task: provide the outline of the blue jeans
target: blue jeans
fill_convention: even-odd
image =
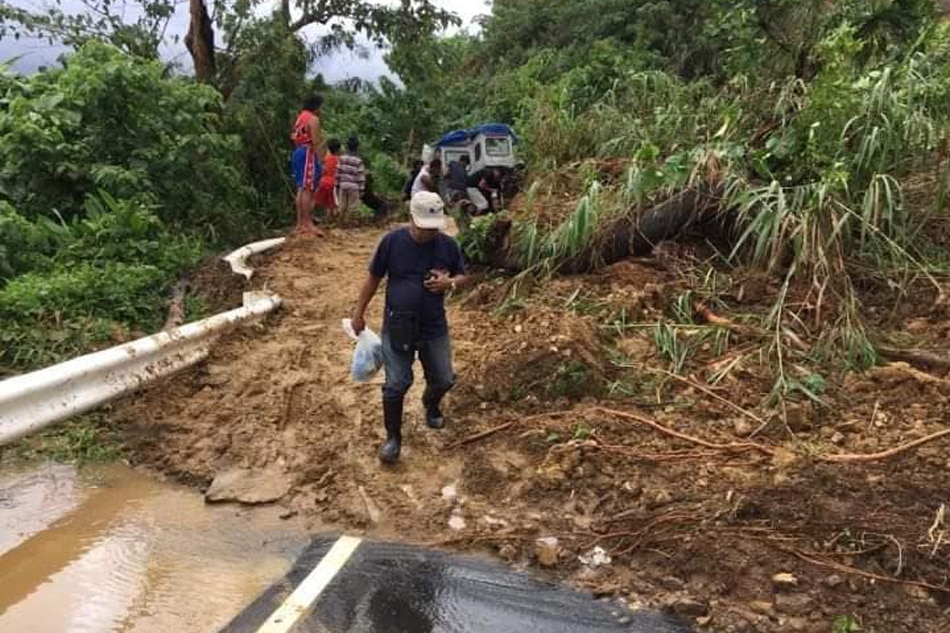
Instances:
[[[437,339],[419,342],[417,346],[418,357],[422,364],[426,383],[426,389],[423,396],[423,403],[428,409],[437,408],[445,394],[455,385],[455,375],[453,369],[450,336],[447,334]],[[404,352],[398,351],[392,347],[388,334],[384,329],[382,337],[382,354],[385,373],[385,381],[382,391],[384,401],[402,401],[414,381],[413,366],[417,351]]]

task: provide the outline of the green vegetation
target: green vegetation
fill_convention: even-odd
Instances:
[[[259,231],[263,222],[251,213],[235,214],[232,209],[250,209],[253,191],[242,175],[239,140],[216,130],[222,106],[217,92],[182,78],[168,78],[159,63],[137,61],[104,44],[90,43],[70,59],[66,68],[26,77],[3,76],[4,107],[0,111],[0,345],[0,371],[13,371],[46,364],[116,338],[128,330],[151,331],[161,324],[166,290],[180,273],[196,265],[212,244],[235,242]]]
[[[836,617],[832,625],[832,633],[856,633],[863,630],[858,621],[854,617],[846,615]]]
[[[529,169],[525,192],[501,223],[478,219],[461,236],[467,256],[474,262],[494,262],[502,224],[511,223],[506,261],[539,276],[597,267],[620,222],[691,192],[714,199],[715,221],[703,227],[717,252],[705,267],[755,266],[781,281],[770,311],[737,317],[762,343],[760,359],[774,371],[773,397],[820,400],[827,363],[843,371],[865,368],[878,360],[859,292],[862,279],[891,285],[898,297],[927,283],[938,293],[949,259],[932,224],[944,214],[950,183],[946,157],[950,141],[950,27],[938,19],[930,0],[636,0],[496,0],[477,33],[444,36],[440,29],[458,21],[424,0],[411,0],[392,7],[349,0],[336,3],[283,2],[268,16],[246,3],[216,3],[211,16],[202,0],[192,0],[193,30],[189,45],[196,77],[185,77],[157,57],[172,6],[163,0],[139,0],[143,17],[126,24],[111,3],[88,0],[96,19],[0,9],[0,35],[39,34],[77,47],[60,67],[25,77],[6,72],[0,83],[0,374],[19,372],[159,326],[167,291],[176,278],[209,254],[272,231],[289,220],[292,190],[287,174],[287,130],[303,95],[324,92],[327,132],[338,137],[359,134],[377,191],[395,198],[407,166],[424,144],[450,129],[490,120],[513,124],[525,142],[518,148]],[[725,350],[731,331],[693,319],[694,298],[728,310],[718,298],[729,283],[709,289],[697,278],[701,296],[676,299],[662,323],[649,325],[657,348],[673,372],[682,372],[699,349]],[[307,74],[315,58],[336,47],[353,45],[358,33],[387,46],[386,59],[400,81],[348,81],[335,87]],[[307,44],[300,31],[314,22],[331,24],[327,38]],[[608,329],[621,337],[632,325],[626,314],[608,314]],[[562,391],[574,390],[577,374],[566,367],[554,381]],[[499,310],[507,313],[523,305],[513,296]]]
[[[103,415],[87,414],[69,420],[35,436],[28,437],[16,444],[13,449],[16,455],[24,459],[33,459],[41,456],[55,461],[80,464],[109,461],[118,457],[119,451],[115,431]]]

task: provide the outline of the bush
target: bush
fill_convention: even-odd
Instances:
[[[5,280],[27,271],[43,266],[48,256],[55,251],[58,240],[55,230],[43,224],[31,222],[22,216],[8,203],[0,201],[0,285]]]
[[[136,60],[107,45],[91,41],[66,61],[66,68],[8,79],[2,84],[4,104],[0,111],[0,192],[29,220],[55,212],[67,219],[81,214],[88,193],[103,189],[117,198],[145,199],[154,204],[159,218],[177,229],[199,233],[216,241],[233,242],[245,238],[254,227],[246,218],[253,194],[244,176],[238,137],[220,133],[221,96],[215,90],[185,78],[169,77],[161,63]]]
[[[167,284],[166,274],[154,265],[110,262],[102,267],[86,263],[57,269],[48,273],[26,273],[9,282],[0,292],[0,318],[11,319],[26,317],[54,322],[66,315],[70,317],[91,317],[110,318],[137,326],[147,327],[155,324],[156,311],[163,303],[162,291]]]
[[[134,59],[107,45],[91,42],[65,61],[65,67],[25,77],[7,74],[0,81],[0,366],[0,374],[35,368],[107,343],[127,339],[130,330],[153,331],[163,322],[167,288],[183,271],[195,266],[210,249],[238,243],[258,234],[262,221],[252,205],[253,197],[242,161],[240,137],[221,130],[222,98],[216,90],[182,77],[170,77],[161,63]]]

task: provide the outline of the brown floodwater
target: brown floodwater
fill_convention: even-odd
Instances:
[[[307,542],[303,529],[293,521],[281,521],[277,507],[250,508],[206,505],[201,495],[192,489],[166,483],[119,464],[80,467],[49,464],[6,464],[0,464],[0,633],[193,633],[218,631],[259,594],[286,573]]]

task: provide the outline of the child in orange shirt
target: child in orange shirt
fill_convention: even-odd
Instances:
[[[323,165],[323,171],[315,197],[316,206],[326,209],[328,216],[336,215],[337,204],[335,188],[336,184],[336,178],[339,162],[338,156],[341,149],[340,139],[332,138],[327,141],[327,153]]]

